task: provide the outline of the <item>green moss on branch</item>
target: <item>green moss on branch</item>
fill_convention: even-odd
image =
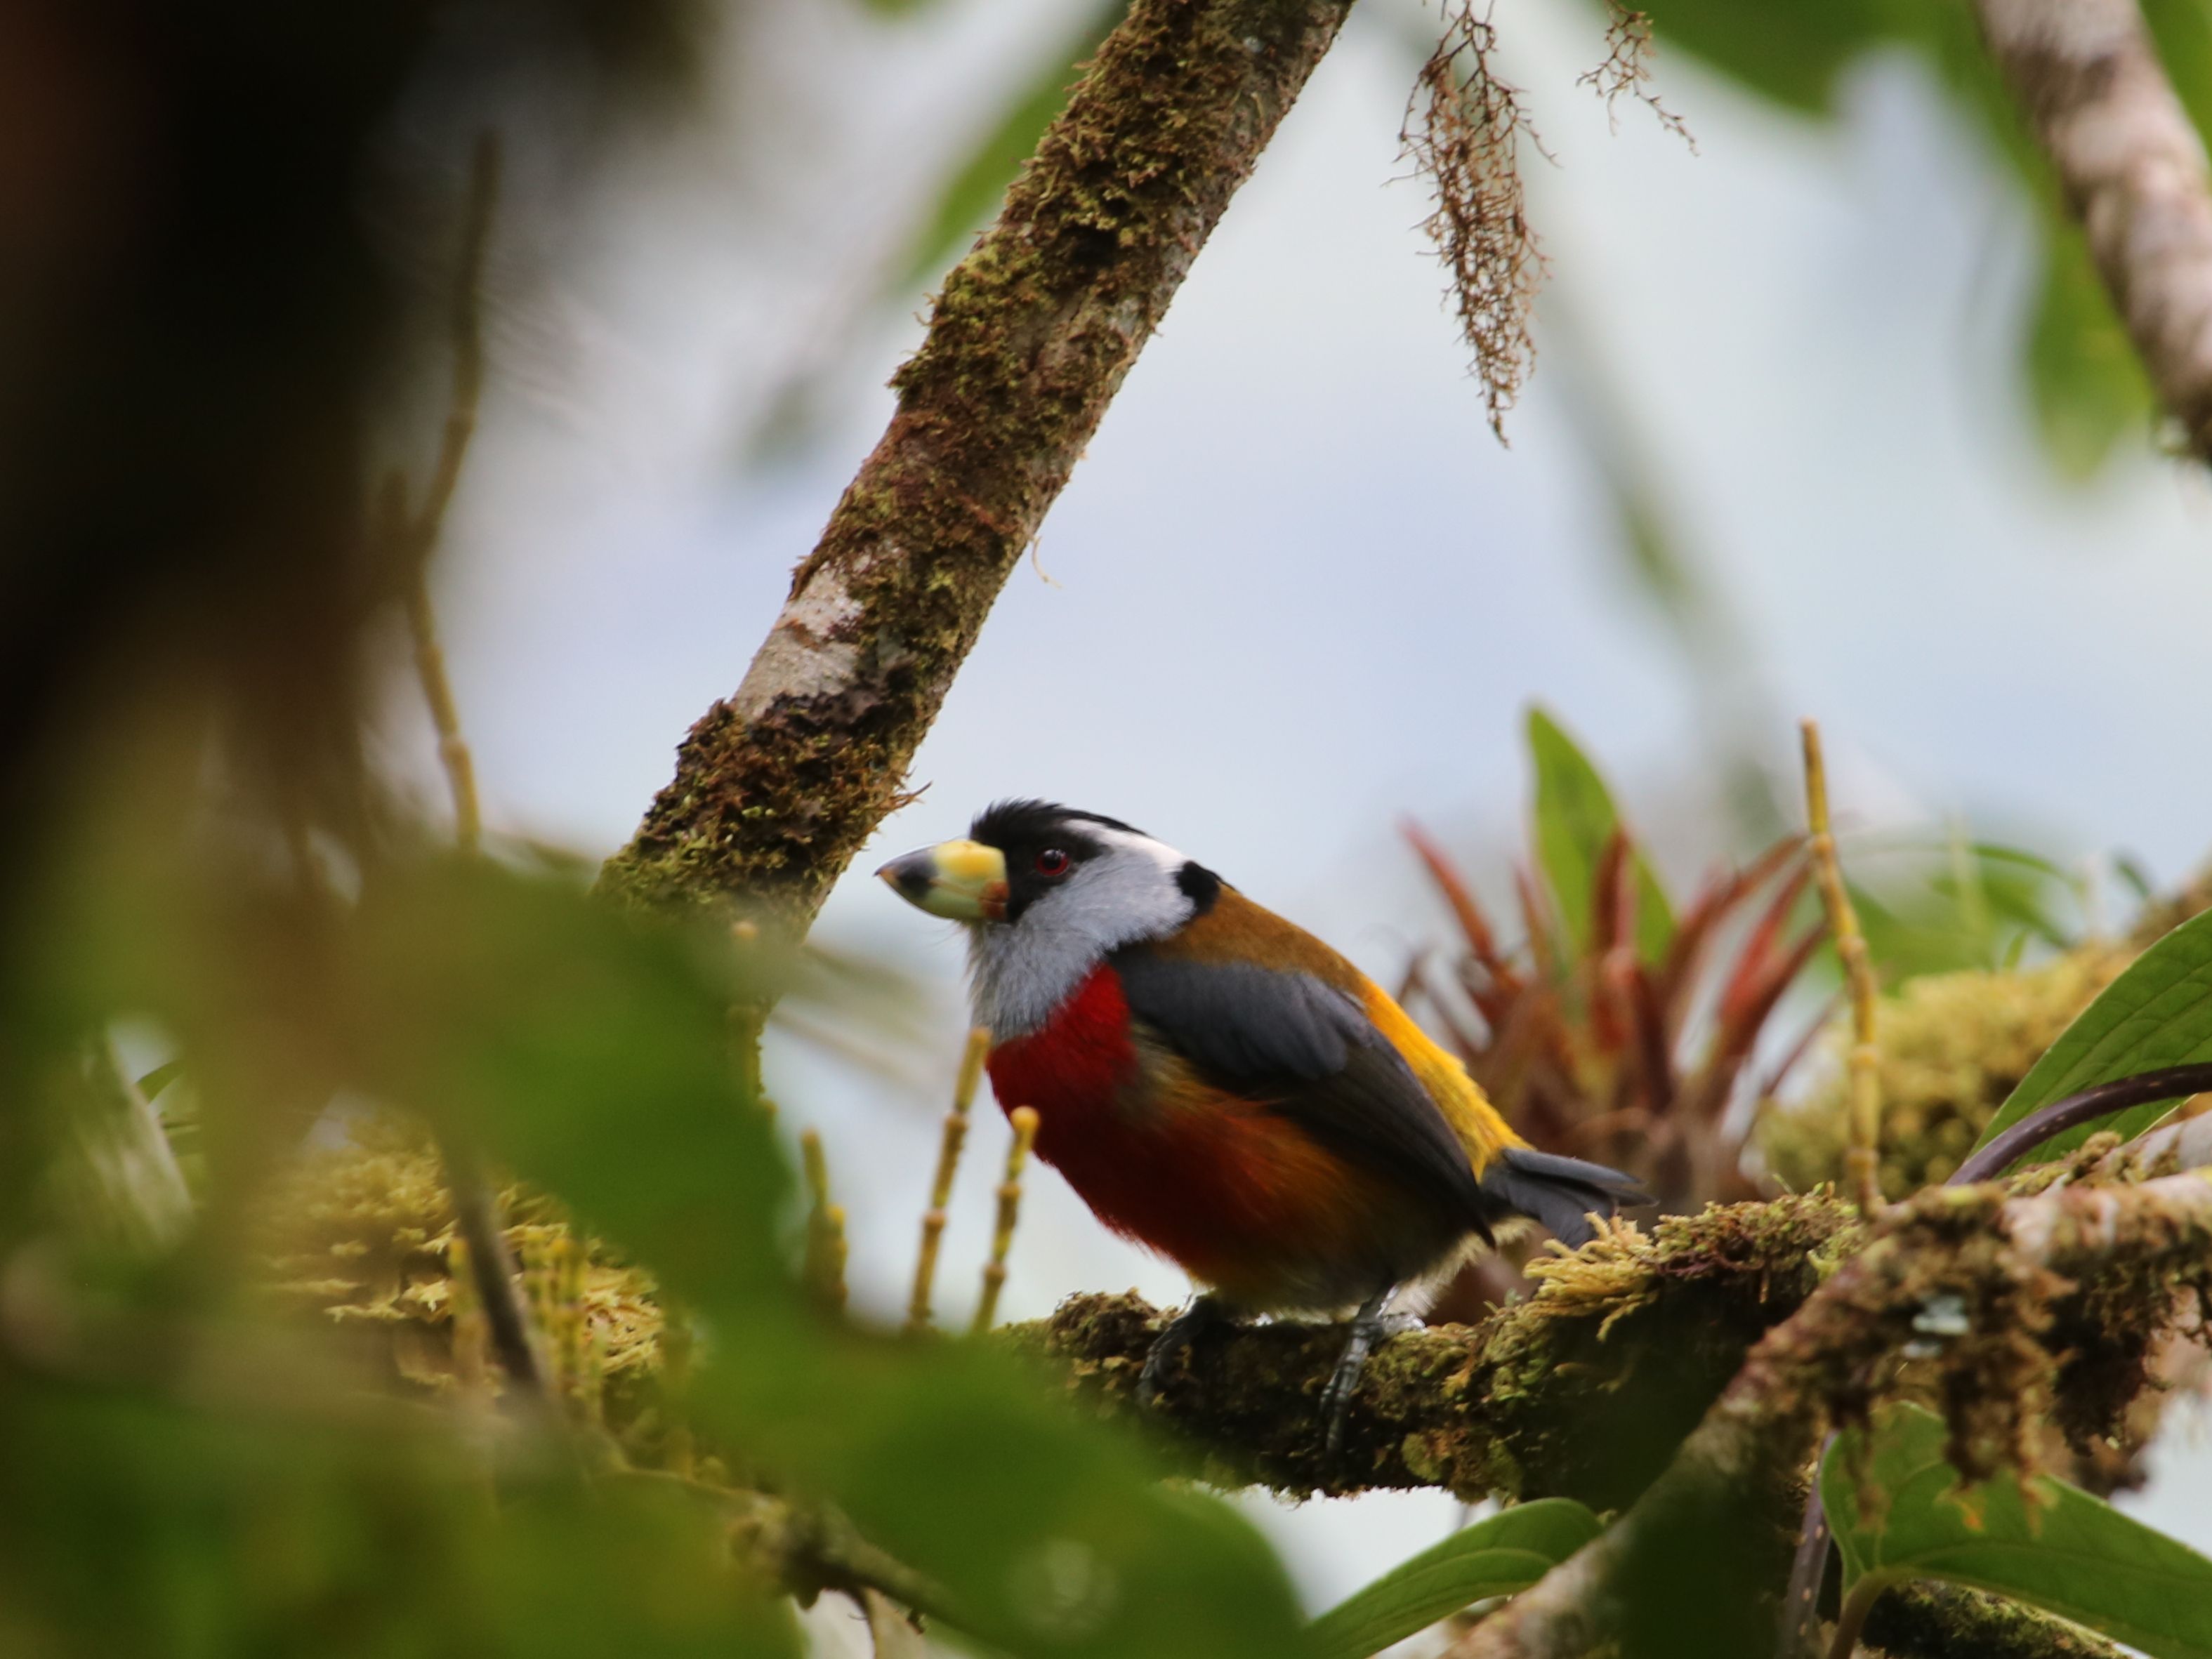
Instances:
[[[1194,1472],[1225,1486],[1259,1484],[1296,1494],[1442,1486],[1465,1497],[1570,1495],[1601,1508],[1628,1503],[1655,1478],[1730,1377],[1759,1334],[1796,1310],[1849,1249],[1857,1233],[1852,1210],[1825,1194],[1723,1207],[1662,1222],[1650,1236],[1626,1231],[1549,1267],[1537,1292],[1477,1324],[1409,1331],[1379,1346],[1370,1361],[1339,1454],[1324,1451],[1315,1404],[1342,1343],[1341,1328],[1283,1322],[1203,1334],[1161,1405]],[[1135,1372],[1165,1316],[1133,1295],[1074,1297],[1048,1321],[1012,1329],[1012,1339],[1057,1370],[1077,1396],[1104,1413],[1133,1413]]]
[[[611,892],[641,904],[740,897],[777,923],[799,929],[878,821],[901,802],[906,769],[995,599],[1203,244],[1340,26],[1350,0],[1139,0],[1110,36],[1008,197],[1000,219],[945,283],[923,347],[896,376],[897,412],[795,575],[789,600],[736,694],[711,708],[681,744],[676,775],[602,878]]]
[[[1454,1659],[1525,1659],[1586,1653],[1651,1622],[1658,1607],[1685,1650],[1720,1654],[1769,1650],[1778,1574],[1753,1579],[1748,1607],[1706,1589],[1686,1603],[1678,1592],[1696,1576],[1684,1539],[1721,1563],[1771,1548],[1773,1496],[1786,1492],[1830,1420],[1862,1417],[1875,1400],[1909,1386],[1943,1407],[1952,1430],[1948,1457],[1968,1480],[2037,1466],[2035,1426],[2047,1413],[2056,1359],[2046,1346],[2052,1304],[2077,1281],[2122,1262],[2162,1266],[2179,1280],[2201,1274],[2212,1253],[2212,1182],[2191,1174],[2130,1187],[2069,1188],[2009,1201],[1997,1187],[1943,1188],[1923,1193],[1889,1211],[1862,1248],[1786,1320],[1766,1333],[1658,1480],[1614,1525],[1454,1647]],[[1909,1378],[1896,1362],[1917,1356],[1926,1370]],[[1942,1305],[1939,1337],[1923,1316]]]
[[[1887,1653],[1918,1659],[2121,1659],[2122,1649],[2079,1627],[1992,1595],[1944,1585],[1927,1584],[1893,1589],[1875,1603],[1863,1631],[1867,1644]]]

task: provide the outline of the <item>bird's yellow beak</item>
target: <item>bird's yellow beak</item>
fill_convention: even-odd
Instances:
[[[971,840],[954,840],[910,852],[881,866],[876,873],[910,903],[932,915],[962,921],[1004,921],[1008,891],[1007,874],[1004,856],[999,850]]]

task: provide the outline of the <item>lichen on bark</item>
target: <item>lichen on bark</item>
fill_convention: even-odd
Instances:
[[[609,892],[644,905],[736,898],[787,930],[801,930],[860,844],[902,797],[906,770],[985,617],[1203,244],[1340,24],[1350,0],[1138,0],[1102,49],[1009,194],[998,221],[947,278],[922,347],[894,378],[900,401],[890,426],[845,493],[737,693],[711,708],[681,744],[676,775],[602,877]]]

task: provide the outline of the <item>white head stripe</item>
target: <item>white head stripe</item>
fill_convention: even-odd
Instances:
[[[1195,904],[1176,883],[1186,857],[1163,843],[1138,833],[1080,823],[1073,825],[1103,849],[1083,860],[1066,881],[1036,897],[1014,924],[980,924],[971,929],[970,964],[975,1017],[1000,1041],[1033,1030],[1044,1023],[1109,953],[1130,943],[1171,933],[1191,918]]]

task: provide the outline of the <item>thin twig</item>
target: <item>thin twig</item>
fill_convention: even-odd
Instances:
[[[471,754],[462,733],[457,705],[437,637],[427,569],[459,481],[477,422],[484,374],[480,301],[483,267],[497,191],[501,155],[495,133],[480,137],[475,153],[453,301],[453,380],[444,433],[430,485],[419,514],[402,524],[404,602],[417,677],[431,714],[453,805],[457,845],[465,854],[473,854],[481,842],[481,815]]]
[[[440,452],[421,512],[413,522],[410,550],[425,558],[433,548],[458,484],[477,422],[484,377],[481,304],[482,278],[500,181],[501,152],[497,134],[488,131],[479,136],[473,155],[450,319],[453,354],[453,382]]]
[[[500,153],[495,134],[482,135],[475,148],[452,302],[453,380],[440,450],[422,508],[410,518],[405,508],[404,485],[395,474],[386,481],[380,507],[383,532],[396,537],[406,583],[404,599],[417,675],[436,732],[454,813],[456,845],[465,855],[473,855],[481,845],[481,815],[472,764],[437,637],[427,576],[428,560],[441,535],[476,426],[484,371],[479,307],[483,261],[497,196]],[[450,1127],[441,1135],[441,1152],[452,1188],[456,1218],[495,1350],[512,1382],[523,1392],[543,1398],[547,1370],[527,1311],[514,1285],[515,1266],[500,1224],[497,1196],[473,1148]]]
[[[456,847],[465,854],[473,854],[481,845],[482,823],[471,753],[460,729],[457,709],[435,629],[425,567],[418,564],[409,574],[405,601],[417,677],[422,688],[438,738],[439,753],[453,805]]]
[[[471,1401],[483,1396],[487,1382],[488,1323],[476,1291],[473,1255],[465,1237],[458,1231],[448,1245],[446,1257],[452,1283],[447,1305],[454,1376],[462,1397]]]
[[[804,1176],[810,1199],[805,1267],[805,1279],[828,1307],[842,1310],[847,1299],[845,1273],[847,1253],[844,1210],[831,1201],[824,1147],[819,1133],[810,1128],[801,1133],[800,1141]]]
[[[930,1324],[932,1289],[953,1182],[966,1138],[972,1103],[979,1087],[990,1043],[989,1029],[978,1026],[969,1031],[956,1083],[951,1108],[945,1118],[939,1154],[932,1185],[929,1207],[923,1217],[920,1245],[907,1322],[909,1332],[925,1329]]]
[[[1879,1170],[1880,1103],[1875,1037],[1877,988],[1868,948],[1843,878],[1831,823],[1824,760],[1817,723],[1809,718],[1801,722],[1808,823],[1808,849],[1850,994],[1854,1039],[1847,1063],[1850,1089],[1847,1168],[1856,1201],[1869,1220],[1882,1208]]]
[[[525,1395],[544,1397],[546,1370],[531,1321],[515,1287],[514,1262],[501,1225],[496,1194],[479,1164],[458,1137],[447,1135],[441,1143],[441,1155],[450,1180],[458,1229],[467,1247],[467,1257],[494,1350],[511,1382]]]
[[[1020,1194],[1019,1178],[1035,1139],[1039,1120],[1034,1108],[1019,1105],[1008,1113],[1013,1133],[1008,1154],[1004,1179],[997,1189],[998,1210],[991,1258],[983,1273],[981,1294],[971,1330],[977,1334],[988,1331],[995,1320],[997,1305],[1006,1276],[1006,1264],[1018,1218]]]

